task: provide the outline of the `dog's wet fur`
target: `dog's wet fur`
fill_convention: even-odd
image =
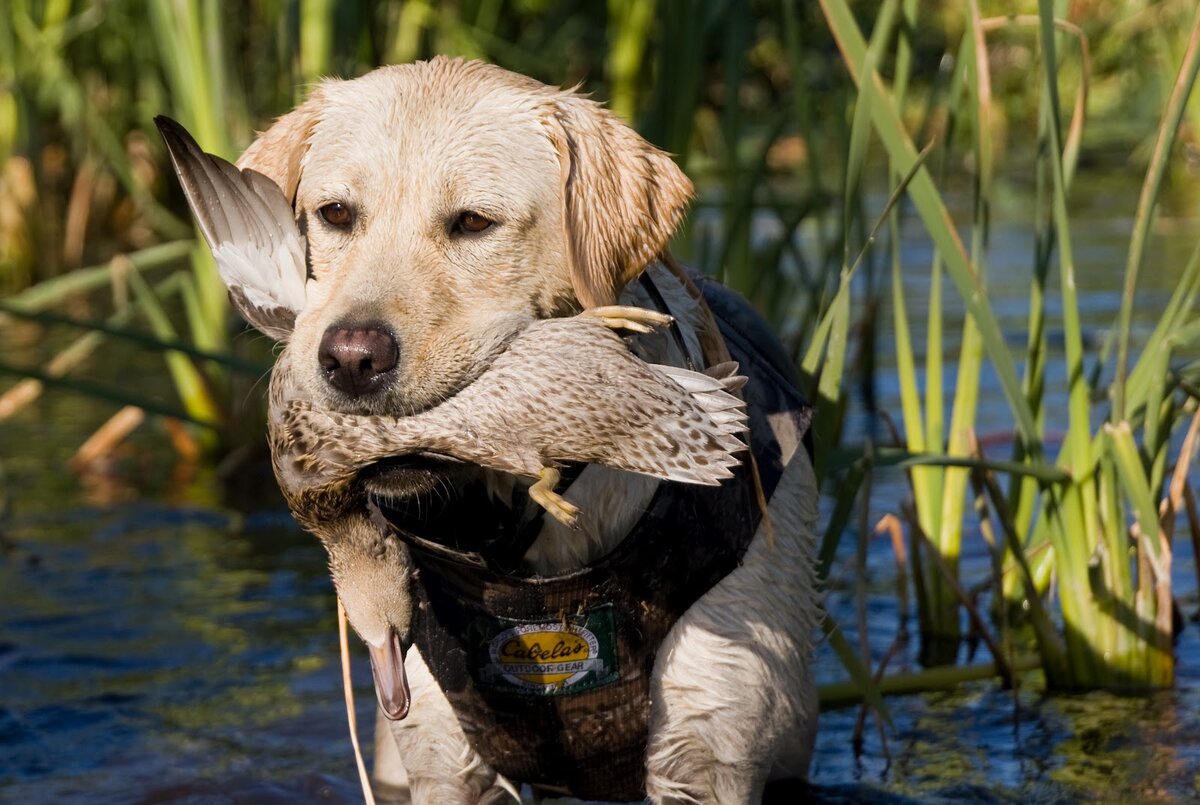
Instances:
[[[307,239],[308,296],[276,371],[287,372],[297,395],[323,408],[350,413],[404,415],[432,407],[468,385],[527,322],[618,301],[642,303],[629,281],[646,269],[657,272],[687,338],[704,326],[703,312],[656,262],[683,215],[693,186],[674,162],[601,106],[585,97],[479,62],[441,59],[383,68],[351,81],[327,80],[256,139],[237,164],[264,174],[284,190]],[[772,534],[756,533],[742,564],[693,605],[667,635],[654,669],[645,787],[653,802],[759,802],[769,780],[805,776],[818,717],[810,661],[817,608],[814,571],[815,479],[803,449],[797,450],[769,505]],[[377,779],[407,789],[414,801],[436,803],[509,801],[513,789],[471,747],[459,722],[416,649],[405,662],[413,692],[407,719],[382,725],[377,734]],[[652,479],[590,465],[566,493],[587,513],[576,531],[548,521],[524,560],[536,572],[567,572],[607,553],[629,532],[658,487]],[[515,484],[464,464],[417,459],[385,463],[372,471],[366,486],[377,498],[416,514],[469,488],[502,500]],[[677,353],[648,356],[661,363],[681,360]]]

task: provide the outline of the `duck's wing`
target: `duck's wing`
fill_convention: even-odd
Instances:
[[[203,151],[182,125],[163,115],[154,120],[165,142],[174,168],[190,207],[212,251],[220,275],[236,308],[251,325],[276,340],[285,341],[293,330],[296,315],[304,305],[306,276],[305,247],[291,207],[280,188],[269,177],[252,170],[242,170],[225,160]]]
[[[746,378],[737,374],[737,363],[727,362],[710,368],[703,373],[666,365],[646,364],[661,382],[663,389],[677,390],[676,408],[667,415],[652,419],[646,427],[650,429],[649,438],[638,439],[624,445],[616,458],[606,462],[621,468],[669,480],[714,486],[732,475],[732,469],[742,461],[737,454],[747,449],[741,437],[749,428],[744,401],[733,393],[745,384]]]
[[[520,443],[537,449],[545,467],[570,462],[594,463],[669,480],[713,486],[730,477],[746,444],[738,437],[748,429],[745,403],[734,393],[746,382],[732,362],[713,367],[704,373],[641,361],[611,329],[611,308],[567,318],[540,320],[529,325],[476,382],[458,395],[462,419],[469,422],[487,418],[509,423],[508,430],[520,431]],[[500,429],[493,426],[486,432],[493,437]]]

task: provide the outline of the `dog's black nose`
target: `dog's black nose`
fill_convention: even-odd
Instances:
[[[318,359],[327,380],[333,386],[351,397],[358,397],[375,392],[383,386],[387,374],[396,368],[399,357],[399,345],[394,335],[382,324],[349,325],[335,324],[325,331],[318,350]]]

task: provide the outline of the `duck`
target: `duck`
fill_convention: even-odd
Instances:
[[[566,463],[595,463],[664,480],[714,486],[732,475],[747,444],[740,438],[748,426],[744,403],[736,393],[746,381],[733,361],[716,365],[703,372],[644,362],[631,352],[617,331],[644,332],[670,323],[670,317],[652,310],[623,306],[597,307],[572,317],[533,321],[517,334],[477,379],[440,404],[410,416],[351,414],[324,409],[307,400],[289,398],[286,377],[273,378],[269,430],[280,483],[296,497],[294,508],[311,511],[315,502],[298,499],[315,494],[326,507],[331,488],[347,489],[364,469],[380,461],[416,454],[465,462],[532,481],[527,495],[563,525],[575,526],[580,510],[554,491]]]

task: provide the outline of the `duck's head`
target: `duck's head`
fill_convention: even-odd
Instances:
[[[409,711],[410,693],[404,667],[405,654],[411,643],[411,633],[415,604],[412,587],[414,569],[407,547],[391,535],[385,535],[364,516],[351,516],[331,525],[321,537],[329,554],[332,578],[351,625],[368,646],[378,699],[385,715],[392,720],[403,719]]]

